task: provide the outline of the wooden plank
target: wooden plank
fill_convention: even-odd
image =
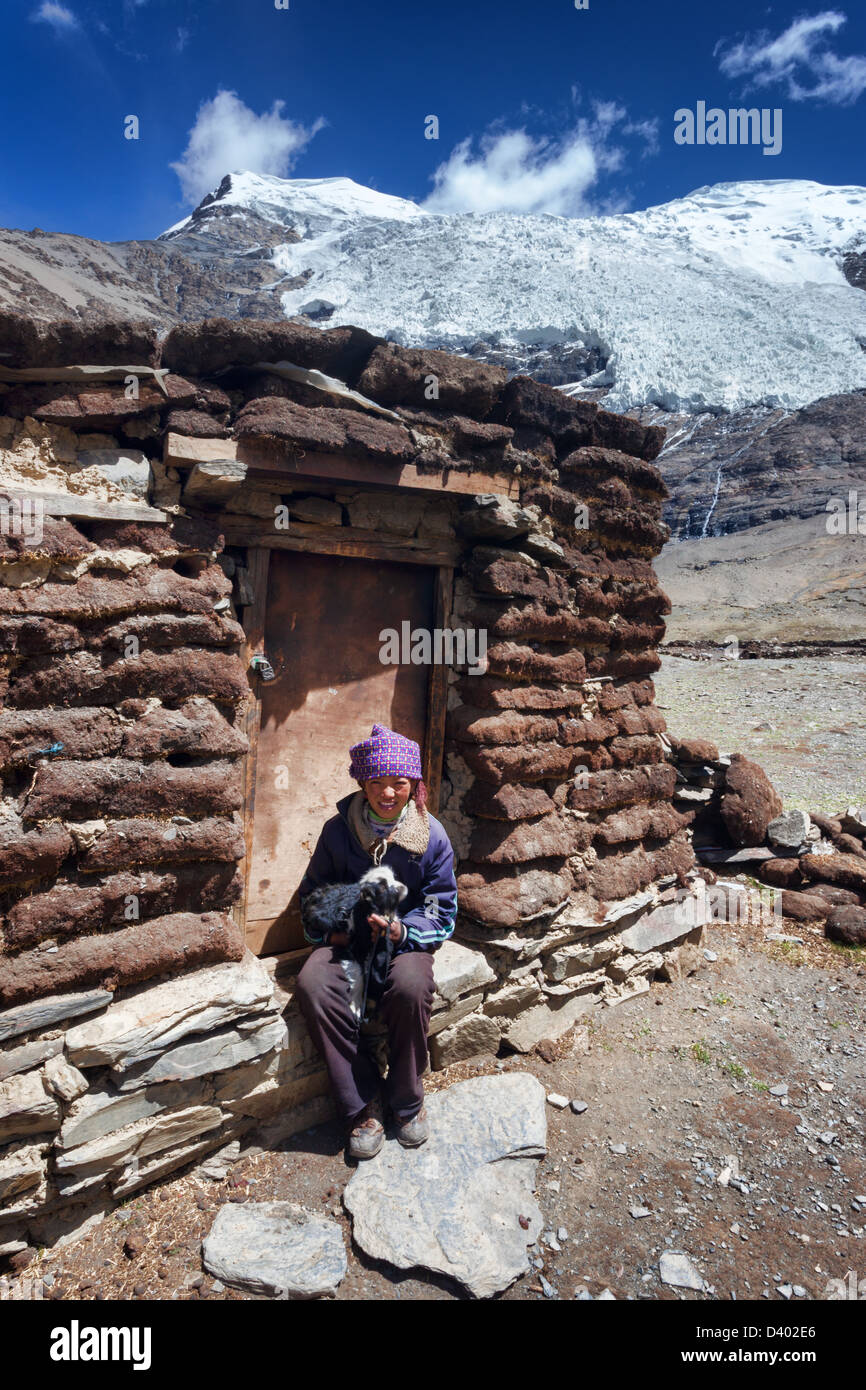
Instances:
[[[165,523],[169,515],[164,511],[153,508],[144,503],[98,499],[74,494],[41,492],[36,490],[24,491],[18,488],[10,488],[0,484],[0,507],[3,499],[26,504],[26,508],[22,508],[23,515],[32,518],[41,515],[51,517],[74,516],[90,519],[130,520]]]
[[[454,565],[460,552],[458,545],[444,546],[440,540],[433,543],[400,536],[391,537],[379,532],[372,532],[350,527],[333,528],[293,522],[287,531],[277,530],[271,520],[224,515],[218,521],[227,544],[235,546],[266,546],[271,548],[375,560],[391,560],[437,567]]]
[[[443,664],[434,662],[431,668],[428,697],[428,715],[424,762],[429,808],[433,815],[438,815],[444,756],[449,668]],[[434,602],[434,627],[444,630],[449,627],[453,595],[453,569],[449,567],[439,567],[437,574]]]
[[[166,435],[164,443],[163,461],[167,466],[189,469],[200,463],[237,459],[237,442],[229,439],[199,438],[188,437],[169,431]]]
[[[242,729],[249,741],[250,748],[244,759],[243,779],[244,783],[244,836],[246,853],[244,863],[244,890],[239,902],[233,907],[233,915],[247,937],[247,913],[255,802],[255,790],[258,744],[261,720],[261,698],[257,687],[258,678],[254,676],[251,681],[252,693],[243,718]],[[244,609],[243,624],[246,639],[244,651],[247,670],[253,656],[264,652],[264,636],[270,551],[263,548],[251,548],[248,557],[248,577],[253,589],[253,602]],[[249,949],[256,951],[256,946],[250,944]]]
[[[236,603],[238,607],[244,607],[254,603],[254,591],[251,584],[247,567],[238,565],[235,572],[235,578],[237,589],[237,598]]]
[[[237,442],[237,458],[247,463],[251,479],[285,478],[286,482],[327,480],[337,483],[355,483],[376,489],[409,488],[432,493],[489,494],[518,497],[519,479],[506,475],[479,471],[461,472],[449,467],[437,473],[422,472],[410,463],[382,463],[371,459],[292,450],[291,445],[257,439],[242,439]]]
[[[191,468],[197,463],[226,459],[236,459],[246,464],[252,481],[310,482],[326,480],[341,484],[354,483],[377,489],[410,488],[436,494],[453,493],[475,495],[485,493],[517,498],[519,491],[519,480],[506,474],[480,471],[462,472],[450,467],[435,473],[422,472],[410,463],[385,463],[357,456],[347,456],[303,451],[286,442],[244,438],[238,441],[193,438],[167,432],[164,448],[164,463],[177,468]]]
[[[182,495],[182,503],[196,505],[204,504],[221,505],[225,503],[239,490],[245,479],[247,470],[244,464],[230,460],[210,460],[196,464],[189,473]]]
[[[244,930],[245,946],[256,956],[267,956],[273,939],[276,935],[283,935],[278,926],[276,931],[273,919],[261,920],[246,919]]]
[[[265,958],[264,963],[265,968],[272,977],[276,978],[283,973],[296,974],[299,968],[309,956],[314,948],[310,944],[305,946],[272,955]]]
[[[42,382],[93,382],[123,380],[128,376],[152,377],[163,393],[168,395],[162,379],[169,374],[168,368],[155,368],[149,365],[106,366],[92,365],[24,368],[17,369],[0,366],[0,381],[13,383]]]

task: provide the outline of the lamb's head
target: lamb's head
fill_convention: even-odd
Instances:
[[[407,888],[395,876],[390,868],[384,865],[380,865],[364,874],[360,880],[360,893],[362,901],[367,905],[369,911],[387,918],[392,917],[400,902],[407,896]]]

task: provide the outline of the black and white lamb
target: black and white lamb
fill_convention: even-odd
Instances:
[[[356,884],[328,884],[313,890],[303,901],[301,911],[303,922],[312,935],[319,935],[327,944],[333,932],[348,932],[348,944],[340,950],[340,962],[351,984],[350,1008],[358,1023],[365,1021],[368,993],[377,999],[384,987],[392,955],[393,944],[388,933],[381,933],[377,942],[373,943],[372,930],[367,920],[369,914],[379,915],[390,922],[408,891],[387,866],[382,865],[368,870]]]

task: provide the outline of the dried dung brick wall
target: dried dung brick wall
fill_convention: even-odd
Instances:
[[[659,518],[665,490],[654,464],[663,434],[532,381],[446,353],[402,349],[359,330],[220,321],[175,328],[161,345],[147,324],[40,325],[0,314],[0,865],[0,1255],[77,1230],[131,1192],[277,1118],[284,1134],[330,1114],[326,1077],[292,1001],[292,967],[251,957],[231,913],[242,891],[244,712],[251,697],[239,619],[250,600],[246,547],[224,542],[229,523],[261,524],[281,502],[306,536],[365,533],[401,544],[447,543],[456,553],[452,626],[486,634],[486,672],[451,671],[441,816],[458,850],[460,915],[455,940],[438,952],[430,1053],[434,1067],[506,1044],[521,1051],[568,1029],[587,1009],[641,992],[683,934],[672,900],[694,865],[685,815],[673,805],[675,771],[666,758],[651,680],[668,605],[651,567],[666,534]],[[347,460],[360,482],[306,485],[286,473],[246,476],[245,446],[291,463],[310,451]],[[404,464],[431,476],[431,490],[382,490]],[[14,524],[23,499],[43,497],[46,513],[38,535]],[[492,494],[460,491],[455,481],[475,475],[499,480]],[[309,371],[346,383],[341,394],[320,390]],[[376,470],[377,490],[366,488],[362,469]]]

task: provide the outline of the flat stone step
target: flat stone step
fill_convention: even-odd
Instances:
[[[496,1294],[529,1270],[528,1246],[534,1243],[542,1229],[542,1216],[534,1195],[537,1161],[546,1151],[545,1090],[534,1076],[520,1072],[473,1078],[425,1099],[431,1134],[425,1145],[413,1150],[403,1149],[396,1140],[387,1140],[376,1157],[361,1164],[344,1191],[344,1204],[353,1217],[353,1239],[372,1258],[385,1260],[403,1270],[419,1266],[452,1277],[479,1298]]]
[[[346,1273],[347,1257],[342,1234],[335,1221],[307,1211],[296,1203],[277,1201],[268,1203],[228,1204],[221,1208],[203,1244],[203,1262],[209,1273],[227,1285],[278,1299],[309,1298],[334,1294]]]

